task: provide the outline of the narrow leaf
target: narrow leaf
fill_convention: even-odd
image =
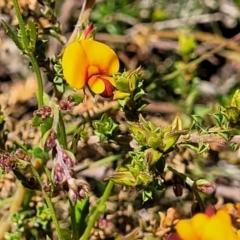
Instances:
[[[7,34],[14,42],[19,49],[23,51],[24,49],[16,34],[14,33],[7,23],[3,20],[2,19],[2,23],[5,29]]]

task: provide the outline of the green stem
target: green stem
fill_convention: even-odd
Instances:
[[[17,0],[13,0],[13,3],[17,18],[19,23],[19,27],[21,32],[22,42],[25,49],[28,50],[29,42],[25,29],[25,26],[22,16],[19,5]]]
[[[43,83],[40,69],[37,61],[33,53],[29,53],[29,57],[32,64],[32,66],[37,78],[38,88],[37,96],[38,100],[38,108],[40,108],[43,104]]]
[[[50,211],[50,214],[54,223],[56,229],[57,235],[59,240],[64,240],[62,234],[57,218],[55,212],[53,205],[50,198],[49,197],[46,193],[43,187],[42,181],[38,173],[32,164],[29,164],[32,171],[32,172],[36,178],[40,186],[41,186],[41,190],[44,198],[47,204]]]
[[[38,91],[37,95],[38,99],[38,108],[40,108],[43,104],[43,83],[39,66],[33,52],[32,51],[29,47],[29,40],[26,33],[26,29],[25,24],[23,20],[19,5],[17,0],[13,0],[13,3],[16,14],[19,24],[23,46],[25,51],[28,55],[30,59],[32,66],[37,78],[38,87]]]
[[[79,239],[82,240],[88,240],[89,238],[90,233],[95,224],[95,223],[97,220],[97,219],[104,208],[104,205],[111,193],[112,189],[114,185],[114,182],[110,180],[108,183],[102,196],[92,215],[90,216],[87,227],[84,232],[83,236]]]

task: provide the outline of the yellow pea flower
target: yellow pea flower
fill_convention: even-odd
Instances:
[[[104,97],[112,97],[115,84],[112,75],[119,71],[119,61],[117,56],[115,52],[108,46],[104,44],[94,40],[86,39],[76,41],[68,45],[65,49],[63,54],[62,61],[63,74],[68,84],[72,87],[78,89],[82,89],[87,85],[93,93],[98,94]]]
[[[231,222],[230,215],[226,211],[222,210],[218,210],[216,214],[210,215],[202,213],[195,214],[191,219],[180,220],[176,225],[177,235],[172,236],[168,238],[169,240],[173,239],[184,240],[238,240],[240,239],[235,232]]]

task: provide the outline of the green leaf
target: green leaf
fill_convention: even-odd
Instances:
[[[78,104],[83,102],[84,97],[78,94],[73,94],[72,97],[73,97],[73,101]]]
[[[145,94],[144,90],[141,88],[142,89],[137,89],[138,91],[134,96],[134,101],[135,101],[141,97],[141,96]]]
[[[45,122],[42,122],[41,126],[41,130],[42,134],[46,133],[48,130],[52,128],[53,118],[52,117],[48,117],[43,121]]]
[[[220,131],[217,133],[227,141],[229,141],[230,136],[230,132],[225,132],[221,131],[223,132]]]
[[[208,151],[209,149],[210,148],[208,143],[205,143],[201,141],[200,140],[198,149],[197,153],[200,154]]]
[[[143,202],[149,201],[147,200],[152,199],[152,190],[150,189],[144,189],[142,193],[142,196]]]
[[[122,92],[129,93],[130,89],[129,88],[129,82],[127,78],[122,76],[120,77],[116,79],[115,78],[116,88]]]
[[[60,93],[63,93],[65,89],[65,83],[64,85],[62,77],[56,76],[55,78],[54,76],[53,82],[55,86]]]
[[[198,129],[202,130],[201,126],[203,121],[202,117],[201,117],[197,115],[193,115],[191,116],[193,120],[193,122],[191,128],[191,129],[195,129],[200,130]]]
[[[40,126],[40,125],[42,122],[41,117],[36,115],[34,115],[32,119],[32,125],[35,126]]]
[[[73,235],[75,240],[77,240],[81,237],[85,230],[87,225],[87,221],[86,220],[89,212],[89,208],[90,204],[88,199],[84,199],[81,201],[77,201],[75,205],[73,206],[70,200],[71,219],[71,225],[72,235]]]
[[[7,23],[3,20],[2,19],[2,23],[5,29],[7,34],[13,41],[18,48],[23,51],[24,49],[22,43],[20,42],[18,37],[17,36],[12,30]]]
[[[231,151],[236,151],[239,147],[240,146],[236,143],[232,142],[230,142],[230,147]]]
[[[61,231],[63,239],[72,240],[76,240],[74,238],[74,234],[68,229],[61,229]]]
[[[130,97],[127,97],[123,99],[118,99],[118,101],[121,106],[121,107],[125,107],[130,99]]]
[[[35,158],[39,158],[46,161],[49,159],[48,153],[43,151],[41,148],[37,147],[33,149],[32,153],[34,157]]]

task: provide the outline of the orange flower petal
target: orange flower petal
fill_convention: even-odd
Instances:
[[[102,76],[102,78],[103,78],[109,82],[111,83],[112,86],[113,84],[114,88],[116,86],[115,81],[113,77]]]
[[[87,71],[88,75],[88,76],[92,77],[91,76],[95,75],[99,75],[100,73],[100,72],[97,66],[89,66]]]
[[[177,223],[176,228],[177,232],[182,239],[185,240],[199,240],[198,236],[195,234],[197,233],[195,233],[190,220],[181,220]]]
[[[232,226],[231,218],[230,216],[226,211],[222,210],[218,210],[216,214],[216,217],[219,219],[221,219],[221,221],[230,226],[231,224]]]
[[[230,218],[226,212],[222,211],[219,214],[219,210],[216,215],[210,218],[209,219],[209,220],[202,230],[202,240],[222,240],[231,239],[233,232]]]
[[[113,96],[114,87],[111,83],[111,82],[104,78],[101,79],[103,80],[105,85],[105,89],[100,95],[103,97],[108,98]]]
[[[100,93],[104,92],[105,88],[105,85],[103,80],[96,75],[92,76],[88,81],[88,85],[92,91],[96,94],[100,94]]]
[[[119,61],[117,56],[115,52],[108,46],[102,43],[93,40],[89,40],[85,39],[87,40],[82,40],[80,41],[83,48],[84,49],[85,49],[88,60],[89,67],[90,66],[94,66],[98,67],[100,76],[101,75],[105,75],[110,76],[114,73],[118,72],[119,68]]]
[[[197,213],[199,214],[194,215],[191,220],[192,226],[194,231],[195,231],[199,238],[201,237],[202,231],[202,230],[204,226],[208,222],[209,218],[206,214],[201,213]]]
[[[76,41],[68,45],[65,49],[63,54],[62,61],[63,74],[68,84],[73,87],[79,89],[83,88],[86,83],[87,67],[89,66],[87,58],[86,52],[80,41]]]

